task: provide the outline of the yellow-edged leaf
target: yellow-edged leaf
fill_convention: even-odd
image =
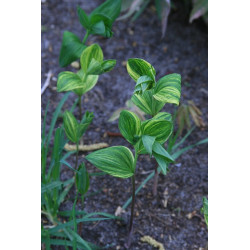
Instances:
[[[163,107],[166,104],[163,102],[161,102],[153,98],[153,90],[147,90],[142,94],[134,94],[131,99],[134,104],[138,107],[144,112],[149,115],[153,116],[159,112]]]
[[[133,145],[139,140],[137,139],[140,135],[141,122],[137,115],[136,114],[132,112],[127,110],[123,110],[120,114],[119,123],[119,128],[121,133],[127,141]]]
[[[81,68],[86,75],[88,70],[88,69],[92,60],[93,59],[97,60],[96,61],[101,63],[103,60],[103,53],[101,47],[97,44],[92,44],[92,45],[86,48],[83,52],[80,57],[80,60]]]
[[[132,153],[127,147],[121,146],[115,146],[96,151],[86,156],[85,158],[95,166],[99,169],[115,177],[124,178],[128,178],[134,175],[134,157]]]
[[[78,123],[76,119],[72,113],[66,110],[63,116],[63,121],[65,132],[69,140],[73,142],[73,143],[77,143],[78,139]]]
[[[59,92],[68,91],[72,91],[78,89],[82,87],[82,81],[80,77],[76,74],[72,72],[66,71],[67,72],[63,72],[59,73],[58,77],[57,86],[57,91]]]
[[[156,73],[154,68],[151,64],[146,61],[142,59],[136,58],[132,58],[134,59],[128,59],[127,64],[127,69],[128,73],[131,77],[131,78],[137,82],[137,81],[141,76],[145,76],[146,75],[152,78],[153,79],[155,79],[155,75]]]
[[[173,129],[173,125],[172,122],[164,119],[159,120],[155,119],[152,119],[142,122],[142,135],[146,135],[151,136],[156,138],[155,140],[160,143],[162,144],[163,143],[168,139],[171,134]]]
[[[181,75],[179,74],[173,73],[175,74],[170,74],[163,77],[158,81],[154,90],[154,94],[153,97],[157,100],[166,103],[172,103],[178,105],[179,105],[179,102],[181,94]]]

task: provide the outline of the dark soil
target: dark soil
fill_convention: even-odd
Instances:
[[[95,87],[84,96],[83,110],[93,111],[95,115],[93,122],[84,136],[84,143],[89,144],[101,142],[106,142],[110,145],[122,145],[130,147],[123,138],[106,136],[106,131],[119,132],[117,121],[112,123],[107,122],[113,111],[123,106],[133,93],[134,83],[129,76],[122,62],[134,57],[142,58],[150,62],[156,69],[158,79],[168,73],[180,73],[182,77],[182,103],[192,99],[203,113],[202,117],[207,124],[207,96],[208,68],[207,28],[200,20],[189,25],[186,13],[177,3],[177,10],[170,13],[166,37],[161,40],[161,24],[152,8],[148,8],[136,22],[122,21],[115,22],[113,29],[114,36],[111,40],[93,36],[88,39],[89,43],[99,43],[103,50],[105,59],[117,59],[117,67],[109,73],[100,76],[99,81]],[[158,196],[155,200],[152,195],[152,180],[142,189],[136,197],[133,244],[130,249],[153,249],[150,245],[141,242],[140,238],[144,235],[148,235],[164,244],[165,249],[200,249],[205,248],[207,241],[207,230],[203,217],[200,212],[202,205],[202,197],[207,195],[208,190],[207,181],[208,177],[207,170],[207,144],[202,144],[183,155],[177,160],[176,164],[171,166],[169,173],[165,176],[159,176]],[[84,37],[84,31],[77,19],[76,6],[79,5],[89,13],[94,8],[103,1],[47,0],[42,6],[42,24],[46,30],[42,32],[42,85],[45,81],[47,72],[51,69],[54,76],[51,81],[50,85],[42,96],[42,117],[43,117],[46,105],[50,101],[47,123],[48,128],[54,111],[63,94],[56,91],[57,76],[59,72],[66,70],[76,70],[69,66],[65,69],[60,68],[58,61],[63,32],[67,30],[75,33],[80,37]],[[84,209],[88,212],[104,211],[113,214],[118,206],[122,206],[131,194],[131,184],[129,179],[119,179],[108,176],[92,177],[89,193],[98,192],[98,194],[88,196],[85,200]],[[109,220],[94,224],[83,224],[82,237],[86,240],[109,249],[123,249],[127,237],[128,225]],[[136,179],[137,186],[143,181],[154,166],[148,156],[140,156],[137,168]],[[196,128],[184,146],[194,143],[207,137],[208,133],[206,129],[201,130]],[[61,209],[71,209],[74,197],[74,190],[71,191],[70,196]],[[72,170],[63,167],[61,178],[65,180],[73,176]],[[62,110],[69,109],[77,97],[72,93]],[[165,105],[165,111],[173,112],[173,105]],[[96,171],[95,167],[87,163],[87,167],[90,172]],[[195,214],[191,219],[186,216],[191,213]],[[130,205],[126,210],[129,219]],[[57,127],[62,123],[59,119]],[[164,208],[164,200],[168,201]]]

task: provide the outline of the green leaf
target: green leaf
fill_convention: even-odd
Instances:
[[[116,60],[110,59],[111,60],[106,60],[102,62],[101,63],[97,61],[93,58],[91,61],[91,62],[88,69],[87,74],[92,75],[100,75],[106,72],[110,71],[114,68],[116,64]]]
[[[63,121],[65,132],[69,140],[73,142],[73,143],[77,143],[79,138],[78,135],[78,123],[76,119],[72,113],[66,110],[63,116]]]
[[[153,79],[155,79],[155,75],[156,73],[154,68],[151,64],[146,61],[142,59],[136,58],[132,58],[134,59],[128,59],[127,65],[127,69],[128,73],[131,77],[131,78],[137,82],[137,81],[141,76],[145,76],[146,75],[152,78]]]
[[[162,144],[163,143],[168,139],[171,134],[173,129],[173,125],[172,122],[165,120],[161,120],[153,119],[152,117],[152,119],[142,122],[142,135],[146,135],[151,136],[156,138],[155,140],[160,143]]]
[[[127,147],[121,146],[113,146],[115,147],[111,147],[104,149],[99,150],[92,153],[86,156],[85,158],[99,169],[113,176],[121,178],[128,178],[134,175],[134,157],[132,153]]]
[[[135,145],[138,140],[138,136],[140,136],[141,121],[140,120],[136,114],[132,112],[127,110],[123,110],[120,114],[119,123],[119,129],[121,133],[127,141],[133,145]]]
[[[134,93],[139,93],[139,94],[144,92],[145,90],[150,89],[153,87],[154,81],[152,78],[146,75],[139,77],[136,83],[136,84],[135,88]]]
[[[152,119],[159,120],[165,119],[166,120],[172,122],[172,115],[170,113],[164,112],[159,112],[159,113],[152,118]]]
[[[104,74],[104,72],[108,72],[112,70],[115,66],[116,64],[116,60],[112,59],[108,59],[110,60],[106,60],[101,63],[102,68],[103,72]]]
[[[96,35],[100,35],[106,37],[106,29],[105,25],[103,21],[99,21],[101,22],[98,22],[93,25],[92,26],[90,32],[90,34]]]
[[[76,35],[70,32],[66,31],[65,31],[63,35],[63,39],[61,48],[60,52],[59,63],[61,67],[65,67],[71,63],[79,58],[86,47]]]
[[[181,92],[181,75],[174,73],[175,74],[170,74],[163,77],[158,81],[155,88],[153,97],[157,100],[166,103],[172,103],[178,105],[179,105],[179,103]]]
[[[192,21],[202,16],[202,15],[206,15],[208,11],[208,0],[197,0],[194,4],[193,8],[191,12],[189,22],[192,23]]]
[[[91,24],[89,20],[88,16],[83,9],[81,9],[78,5],[77,9],[77,13],[78,13],[79,20],[82,26],[87,30],[91,27]]]
[[[73,91],[73,90],[81,88],[83,84],[81,78],[76,74],[72,72],[67,71],[59,73],[58,77],[57,86],[57,90],[58,92],[69,91]]]
[[[164,158],[167,162],[174,162],[174,158],[168,153],[160,143],[156,142],[155,142],[153,146],[153,152],[159,155]]]
[[[91,90],[96,84],[98,80],[99,76],[97,75],[87,75],[81,70],[80,69],[77,73],[77,75],[81,78],[82,82],[82,87],[77,89],[73,90],[78,96],[80,96]]]
[[[111,29],[112,27],[112,20],[106,16],[102,14],[97,14],[93,16],[92,16],[90,20],[92,25],[90,31],[91,34],[96,35],[100,35],[109,38],[113,36],[113,33]]]
[[[163,107],[166,104],[163,102],[161,102],[153,98],[153,90],[147,90],[142,94],[134,94],[131,99],[134,104],[138,107],[144,112],[149,115],[153,116],[159,112]]]
[[[167,173],[167,163],[165,159],[165,158],[158,154],[154,152],[153,153],[153,154],[163,174],[166,175]]]
[[[80,57],[80,62],[82,71],[86,74],[87,74],[88,69],[90,65],[92,59],[95,59],[96,61],[101,63],[103,60],[103,53],[101,47],[97,44],[92,44],[92,45],[86,48],[83,52]]]
[[[81,164],[78,169],[78,173],[76,175],[76,180],[75,178],[76,186],[76,187],[78,191],[81,195],[85,195],[87,192],[89,188],[89,175],[87,171],[84,163],[81,163]]]
[[[89,113],[90,112],[86,111],[80,124],[79,125],[78,129],[79,137],[82,137],[83,133],[84,134],[88,127],[91,123],[94,117],[93,112]]]
[[[167,171],[167,164],[171,162],[174,162],[174,160],[171,155],[167,152],[161,144],[157,142],[155,142],[153,146],[153,154],[156,160],[159,165],[160,169],[161,169],[163,174],[166,175]]]
[[[151,157],[152,153],[152,148],[155,141],[155,137],[150,136],[146,135],[143,135],[142,137],[142,141],[144,146],[146,150],[150,155]]]
[[[109,18],[113,23],[119,15],[121,10],[121,8],[122,0],[108,0],[106,1],[95,9],[90,15],[92,18],[95,15],[99,14],[104,15]]]

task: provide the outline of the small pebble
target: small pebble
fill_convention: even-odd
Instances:
[[[127,31],[129,35],[133,35],[134,33],[134,31],[130,28],[128,28]]]
[[[122,61],[122,66],[126,66],[127,65],[127,61]]]
[[[80,65],[78,61],[75,61],[71,63],[71,66],[74,68],[79,69],[80,67]]]

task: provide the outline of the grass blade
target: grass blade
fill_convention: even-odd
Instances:
[[[59,208],[60,205],[64,200],[66,196],[70,190],[74,183],[74,178],[72,178],[70,184],[66,186],[62,193],[60,194],[57,202]]]
[[[75,237],[78,243],[79,241],[81,249],[83,246],[84,248],[82,249],[92,250],[87,242],[80,237],[79,235],[69,228],[65,229],[64,230],[64,231],[71,240],[73,240]]]
[[[48,135],[46,139],[46,143],[49,144],[54,128],[58,117],[64,104],[68,98],[70,93],[71,92],[67,93],[66,93],[59,103],[53,115],[52,121],[50,125],[50,127]]]
[[[41,189],[41,194],[45,193],[46,192],[51,190],[52,189],[59,187],[64,183],[60,181],[55,181],[53,182],[52,182],[46,185],[43,185]]]
[[[186,134],[180,141],[181,142],[176,143],[172,148],[172,151],[174,151],[182,144],[183,144],[188,137],[193,131],[195,128],[196,127],[194,127],[190,129]]]
[[[62,160],[59,162],[65,165],[75,172],[79,174],[81,174],[78,170],[74,169],[69,163],[64,160]]]
[[[181,155],[187,151],[197,146],[208,142],[208,138],[207,138],[205,139],[204,139],[196,143],[186,147],[178,151],[171,156],[176,160]]]

